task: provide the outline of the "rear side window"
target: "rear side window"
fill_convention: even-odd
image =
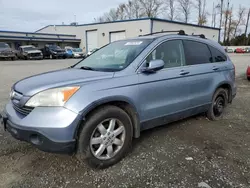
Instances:
[[[184,45],[186,60],[186,64],[189,65],[195,65],[208,63],[212,63],[213,61],[213,59],[210,51],[207,45],[199,42],[187,40],[184,40]]]
[[[213,58],[213,62],[225,62],[227,59],[227,57],[221,52],[215,48],[210,46],[208,47],[210,48]]]

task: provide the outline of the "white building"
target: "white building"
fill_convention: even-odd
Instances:
[[[217,41],[219,40],[220,32],[220,28],[215,28],[204,26],[199,26],[194,24],[190,24],[179,22],[160,19],[154,18],[143,18],[141,19],[137,19],[117,21],[111,22],[97,23],[78,25],[74,26],[70,25],[49,25],[35,32],[38,33],[45,33],[56,34],[61,33],[71,35],[75,35],[77,39],[81,39],[80,47],[88,51],[95,48],[99,48],[111,42],[122,39],[135,37],[141,35],[157,32],[169,30],[184,30],[186,34],[192,35],[193,34],[205,34],[206,38],[211,39]]]

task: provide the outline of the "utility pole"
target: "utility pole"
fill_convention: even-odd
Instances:
[[[230,35],[231,30],[232,16],[233,6],[232,6],[230,11],[228,12],[229,16],[229,21],[228,28],[227,41],[227,45],[229,45]]]
[[[248,45],[248,36],[247,34],[249,21],[250,15],[250,10],[249,8],[247,19],[245,31],[245,36],[247,39],[245,42],[245,45]]]
[[[229,0],[228,1],[228,3],[227,8],[225,14],[225,20],[224,33],[224,38],[223,43],[225,44],[226,41],[227,29],[228,16],[229,10]]]
[[[220,16],[220,23],[219,27],[221,30],[222,26],[222,22],[223,8],[223,0],[221,0],[221,2],[220,9],[221,7]],[[221,37],[221,36],[220,35],[220,37]]]
[[[215,14],[214,1],[213,3],[213,7],[212,16],[212,20],[211,27],[215,26],[214,25],[214,18]]]

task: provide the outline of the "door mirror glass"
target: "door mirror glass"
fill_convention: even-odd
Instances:
[[[142,72],[153,72],[163,69],[165,64],[163,60],[157,59],[155,60],[151,60],[148,65],[148,67],[144,68]]]

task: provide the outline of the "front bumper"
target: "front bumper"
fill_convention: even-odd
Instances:
[[[13,54],[5,55],[1,55],[0,53],[0,58],[14,58],[16,56]]]
[[[28,59],[33,60],[34,59],[35,60],[39,59],[43,59],[43,56],[28,56]]]
[[[32,144],[39,149],[46,152],[61,153],[65,153],[69,154],[74,152],[76,143],[75,138],[76,137],[75,133],[78,126],[81,120],[79,115],[65,108],[61,107],[57,107],[52,109],[36,108],[28,115],[24,116],[15,111],[11,103],[6,105],[5,110],[1,114],[2,119],[2,123],[7,131],[15,138],[22,141],[25,141]]]

